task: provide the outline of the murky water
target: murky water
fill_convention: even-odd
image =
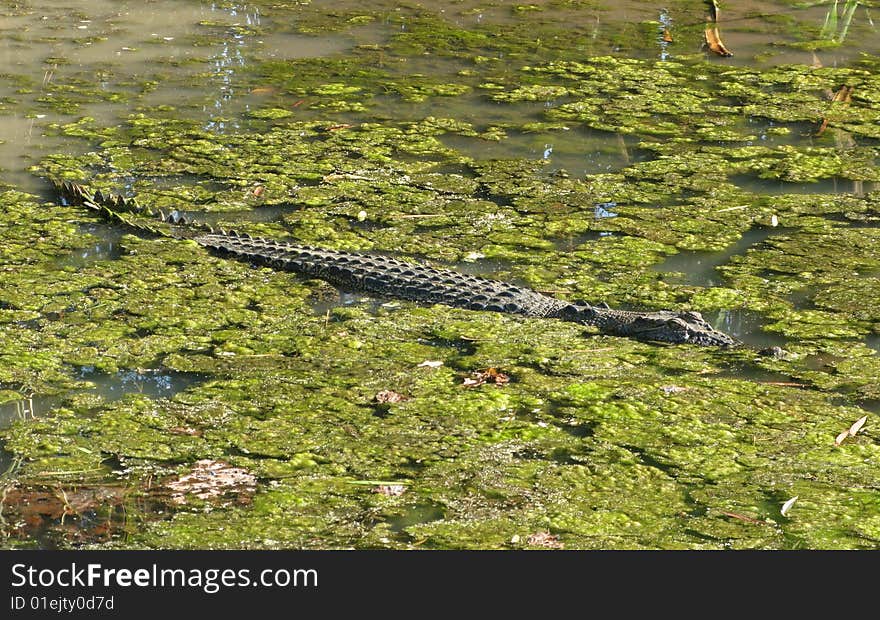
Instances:
[[[716,267],[727,263],[731,257],[742,254],[751,248],[759,244],[774,234],[784,234],[783,230],[766,227],[756,227],[746,232],[740,240],[722,252],[692,251],[682,251],[677,254],[672,255],[662,263],[653,267],[658,271],[670,273],[669,279],[684,284],[707,287],[723,285],[723,277],[716,271]]]

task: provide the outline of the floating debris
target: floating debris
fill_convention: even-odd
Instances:
[[[391,390],[382,390],[376,394],[374,398],[377,403],[396,403],[404,401],[408,399],[408,397],[404,395]]]
[[[507,374],[500,372],[497,368],[491,367],[481,371],[474,371],[471,376],[464,379],[462,385],[466,387],[476,387],[488,383],[492,383],[496,385],[504,385],[510,381],[510,378]]]
[[[843,442],[843,441],[849,437],[854,437],[862,428],[866,422],[868,416],[865,415],[852,424],[850,428],[840,433],[835,440],[835,446],[840,446]]]
[[[780,512],[782,516],[787,516],[787,513],[798,499],[798,496],[795,496],[785,502],[781,508]]]

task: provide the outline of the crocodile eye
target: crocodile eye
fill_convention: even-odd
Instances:
[[[675,318],[669,321],[667,325],[671,327],[674,327],[677,331],[686,332],[690,330],[690,326],[687,322],[680,318]]]

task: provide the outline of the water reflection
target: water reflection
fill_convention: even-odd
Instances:
[[[170,371],[166,369],[128,369],[109,374],[101,372],[90,366],[84,366],[78,371],[79,378],[90,382],[95,386],[87,391],[100,396],[106,401],[113,401],[128,393],[136,392],[155,398],[167,398],[203,380],[202,376],[195,373],[185,373]],[[8,428],[14,421],[40,418],[47,415],[54,409],[62,405],[66,397],[59,395],[31,395],[26,397],[0,404],[0,428]]]
[[[246,6],[233,5],[227,10],[230,17],[234,18],[242,16],[247,28],[241,28],[234,25],[227,30],[228,38],[221,45],[219,52],[208,60],[211,67],[211,81],[218,90],[218,94],[213,103],[213,112],[216,116],[206,123],[206,129],[222,133],[229,129],[238,129],[240,123],[227,121],[221,117],[225,105],[236,93],[235,87],[236,69],[247,64],[244,49],[247,45],[247,31],[260,25],[260,14],[257,8],[247,10]],[[212,10],[217,10],[216,5],[212,5]]]
[[[787,339],[780,334],[765,330],[766,320],[758,313],[751,311],[739,309],[732,310],[721,310],[702,312],[703,316],[714,328],[732,335],[746,345],[761,349],[774,346],[785,347]]]
[[[734,256],[743,254],[749,249],[764,241],[772,235],[784,233],[786,229],[763,227],[756,227],[746,231],[740,239],[722,252],[696,251],[682,251],[669,257],[665,260],[652,268],[657,271],[670,273],[667,279],[676,283],[704,287],[711,287],[723,285],[723,279],[715,268],[726,263]]]

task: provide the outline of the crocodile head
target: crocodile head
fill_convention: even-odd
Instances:
[[[602,326],[604,331],[643,340],[666,342],[677,344],[694,344],[704,346],[733,346],[739,344],[737,340],[726,334],[715,329],[704,319],[700,313],[691,311],[685,312],[660,311],[641,313],[625,313],[631,316],[622,317],[617,326],[606,323]]]
[[[730,347],[740,344],[736,339],[712,327],[698,312],[650,311],[633,311],[612,309],[606,306],[593,306],[583,303],[572,303],[560,309],[555,316],[561,319],[598,327],[602,333],[648,341],[698,345]]]

